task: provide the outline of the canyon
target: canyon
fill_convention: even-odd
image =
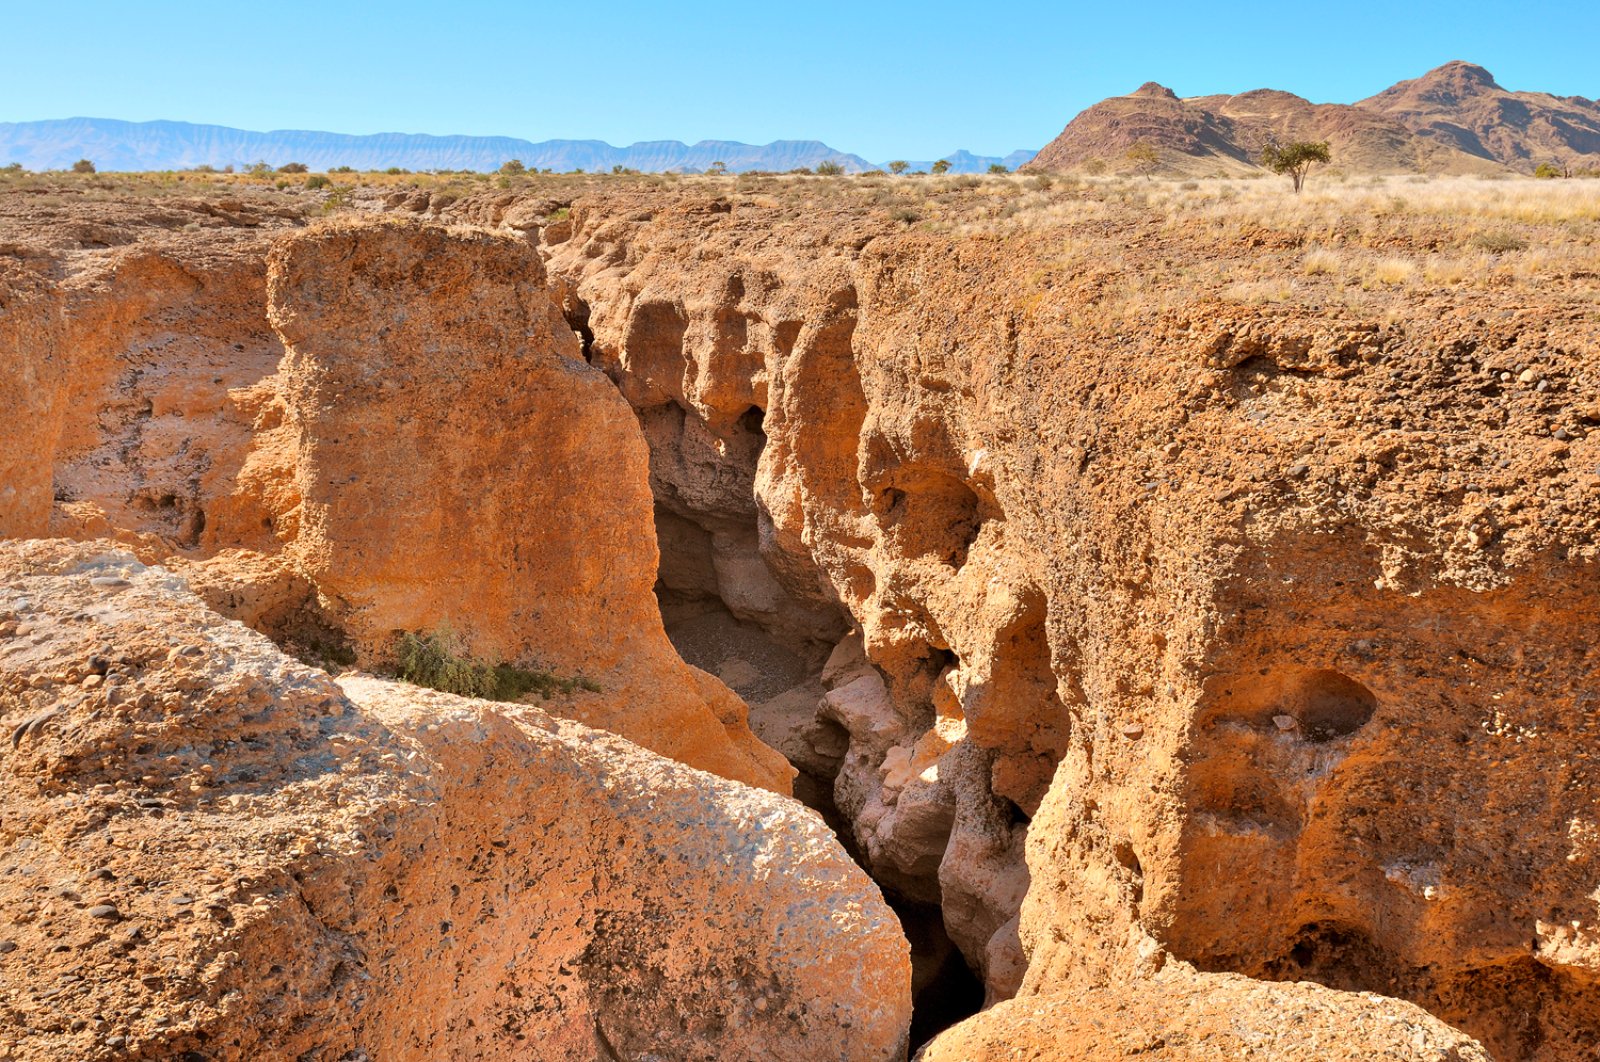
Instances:
[[[259,1058],[1328,1059],[1572,1060],[1600,1044],[1592,637],[1600,470],[1600,191],[1590,182],[1474,181],[1329,187],[1295,200],[1275,182],[1150,183],[1033,177],[548,180],[466,195],[376,187],[334,200],[293,190],[28,187],[0,193],[0,710],[9,737],[0,771],[0,1059]],[[461,698],[393,680],[396,636],[444,631],[463,654],[582,680],[511,704]]]

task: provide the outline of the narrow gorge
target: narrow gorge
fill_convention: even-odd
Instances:
[[[9,203],[0,209],[0,712],[8,737],[0,770],[0,1059],[812,1059],[1390,1058],[1565,1062],[1600,1050],[1600,841],[1592,684],[1600,478],[1600,326],[1592,257],[1555,258],[1546,277],[1397,294],[1304,272],[1317,306],[1238,297],[1239,269],[1290,273],[1314,246],[1423,255],[1449,252],[1451,227],[1423,208],[1360,219],[1157,210],[1096,185],[929,180],[928,226],[808,181],[590,182],[579,194],[371,192],[320,218],[290,195]],[[476,659],[536,669],[551,685],[512,704],[463,698],[396,681],[396,638],[431,633]]]

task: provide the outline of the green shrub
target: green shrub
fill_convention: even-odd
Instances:
[[[1277,174],[1289,176],[1295,193],[1300,194],[1307,174],[1314,163],[1329,164],[1331,157],[1328,142],[1293,141],[1284,146],[1270,141],[1262,150],[1260,158],[1261,165]]]
[[[1570,173],[1566,167],[1550,162],[1538,164],[1534,172],[1535,177],[1541,179],[1553,179],[1570,177]]]
[[[309,168],[306,164],[299,162],[290,162],[278,167],[278,172],[289,174],[298,174],[308,172]]]
[[[481,699],[510,702],[518,701],[528,694],[537,693],[545,700],[555,694],[569,695],[579,690],[599,693],[600,685],[585,677],[565,678],[545,669],[530,669],[475,660],[461,652],[456,640],[447,627],[427,634],[402,633],[396,642],[397,675],[401,680],[439,691]]]
[[[1009,168],[1001,163],[991,163],[988,168],[988,172],[995,175],[1006,174],[1010,172]]]
[[[815,168],[815,174],[822,176],[838,176],[844,174],[844,167],[838,161],[826,160],[817,164]]]
[[[311,175],[306,178],[303,186],[309,190],[316,190],[326,188],[331,186],[332,182],[329,177],[322,175]]]
[[[92,174],[96,172],[96,168],[93,162],[87,159],[80,159],[72,165],[71,169],[73,173],[86,174]]]
[[[510,176],[518,176],[523,175],[526,171],[526,166],[520,159],[511,159],[502,164],[498,172],[503,175]]]

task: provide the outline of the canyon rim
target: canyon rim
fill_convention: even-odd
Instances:
[[[0,174],[0,1060],[521,1060],[1417,1060],[1575,1062],[1600,1053],[1600,755],[1594,690],[1600,518],[1600,233],[1600,112],[1592,100],[1504,89],[1483,67],[1454,62],[1354,105],[1315,104],[1279,91],[1185,98],[1155,83],[1087,109],[1019,173],[320,173]],[[1299,195],[1244,147],[1268,136],[1331,140],[1334,156]]]

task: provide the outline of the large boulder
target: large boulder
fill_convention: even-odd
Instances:
[[[581,1059],[610,1058],[856,1060],[903,1058],[910,1003],[907,946],[880,895],[815,815],[791,800],[675,764],[616,737],[521,706],[490,705],[358,675],[339,682],[287,658],[263,637],[210,611],[173,575],[105,544],[51,541],[0,544],[0,716],[7,735],[0,760],[0,1057],[16,1062],[50,1059]]]
[[[1008,1000],[938,1036],[918,1057],[920,1062],[1111,1062],[1131,1058],[1144,1062],[1232,1062],[1255,1058],[1266,1062],[1352,1062],[1381,1059],[1409,1062],[1492,1062],[1481,1045],[1412,1004],[1369,993],[1339,992],[1311,983],[1268,984],[1231,974],[1201,974],[1176,964],[1155,978],[1135,984]]]

